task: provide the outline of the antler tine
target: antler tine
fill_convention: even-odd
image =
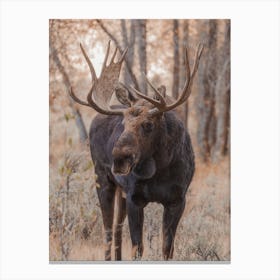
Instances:
[[[149,97],[143,94],[142,93],[131,86],[129,86],[131,90],[132,91],[140,97],[147,100],[148,101],[154,105],[154,106],[159,107],[161,106],[161,103],[157,101],[156,100]]]
[[[81,43],[80,42],[80,47],[83,54],[87,62],[90,69],[92,80],[95,81],[97,80],[97,78],[95,70],[88,56],[83,47]]]
[[[203,46],[202,44],[198,44],[198,45],[195,56],[194,61],[193,67],[190,76],[188,80],[186,80],[186,81],[181,94],[178,100],[173,104],[170,106],[175,106],[173,107],[174,109],[177,105],[178,106],[187,100],[190,95],[191,91],[191,89],[194,77],[198,68],[200,58],[203,50]]]
[[[122,111],[112,110],[106,110],[97,105],[95,101],[94,103],[92,96],[92,93],[94,89],[94,84],[93,84],[87,96],[88,105],[87,103],[86,105],[91,107],[97,111],[98,112],[102,114],[109,115],[122,115],[123,112]]]
[[[186,46],[185,51],[185,60],[186,72],[187,80],[190,80],[190,67],[189,63],[188,50]]]
[[[195,57],[195,60],[192,71],[192,76],[195,75],[196,72],[198,68],[200,58],[202,54],[204,48],[203,44],[199,43],[197,49]]]
[[[106,54],[104,60],[102,67],[101,73],[102,72],[103,72],[107,64],[107,60],[109,55],[110,47],[111,40],[109,40],[107,46]]]
[[[153,90],[158,98],[159,98],[160,104],[165,105],[166,105],[165,99],[164,98],[161,94],[154,86],[145,74],[143,71],[142,74],[144,77],[146,81]]]
[[[111,109],[109,105],[110,100],[111,96],[115,89],[118,82],[122,61],[126,52],[126,50],[122,56],[122,60],[116,63],[113,63],[117,52],[117,47],[113,54],[110,64],[107,67],[107,62],[109,54],[110,48],[110,42],[109,40],[106,53],[102,68],[101,74],[99,78],[97,78],[96,73],[92,64],[81,43],[80,47],[90,69],[92,78],[92,85],[87,95],[87,102],[81,100],[77,97],[73,91],[72,87],[69,88],[69,94],[73,99],[76,102],[82,105],[88,106],[94,109],[98,112],[102,114],[109,115],[123,115],[123,109],[115,110]]]
[[[118,48],[116,47],[114,52],[111,58],[110,64],[113,63],[117,52]]]
[[[191,91],[191,89],[194,77],[197,71],[201,55],[204,47],[202,44],[198,44],[194,60],[193,68],[190,74],[190,71],[188,55],[187,47],[186,50],[185,56],[186,60],[186,72],[187,78],[183,88],[180,94],[178,99],[173,103],[170,105],[164,106],[164,108],[159,107],[155,105],[158,108],[154,108],[150,110],[151,115],[152,114],[156,114],[164,112],[169,111],[180,105],[187,100],[190,95]]]
[[[192,85],[193,80],[195,72],[196,72],[198,64],[198,57],[199,45],[197,49],[195,55],[193,68],[191,74],[187,78],[185,82],[184,86],[180,95],[176,102],[175,101],[174,105],[176,104],[180,105],[182,101],[183,103],[189,97],[190,93],[190,89]],[[187,71],[186,70],[188,76],[188,71],[190,71],[189,63],[188,62]],[[186,55],[187,53],[187,47],[186,49]],[[188,55],[185,56],[188,57]]]
[[[69,94],[75,102],[79,103],[79,104],[91,107],[89,104],[81,100],[75,95],[71,86],[70,87],[68,91],[69,91]]]
[[[124,61],[126,53],[127,53],[128,49],[128,48],[127,46],[125,50],[124,50],[122,55],[119,61],[119,63],[122,63]]]
[[[186,101],[190,95],[191,91],[191,89],[194,77],[198,69],[198,67],[201,55],[202,55],[203,48],[204,48],[203,44],[199,43],[197,48],[194,60],[194,62],[191,74],[189,78],[188,84],[187,85],[187,89],[183,88],[182,93],[184,93],[185,96],[184,97],[182,100],[182,103]],[[185,90],[185,94],[184,92]]]
[[[93,84],[87,95],[87,99],[88,103],[81,100],[74,94],[72,87],[70,87],[69,92],[70,96],[72,97],[74,101],[82,105],[84,105],[90,107],[94,109],[98,112],[102,114],[109,114],[111,115],[122,114],[122,112],[114,111],[111,112],[103,109],[96,105],[94,101],[92,99],[92,92],[94,88],[94,84]]]

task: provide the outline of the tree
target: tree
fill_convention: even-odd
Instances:
[[[174,59],[173,60],[173,82],[172,91],[172,95],[176,100],[178,97],[179,90],[180,72],[180,64],[179,39],[179,20],[175,19],[174,21],[173,19],[173,55]]]
[[[230,20],[226,20],[224,26],[224,32],[223,45],[221,49],[221,53],[220,60],[221,70],[220,74],[217,78],[215,86],[216,105],[217,127],[216,126],[217,132],[215,150],[215,154],[214,158],[216,160],[222,156],[224,156],[228,153],[229,137],[230,107],[229,109],[230,101]]]
[[[62,64],[57,51],[54,45],[53,39],[52,32],[54,32],[53,27],[54,29],[53,23],[54,22],[50,21],[50,36],[49,40],[50,58],[53,59],[63,78],[64,85],[67,92],[70,90],[71,86],[70,80],[68,75],[63,65]],[[83,119],[79,110],[75,107],[74,103],[68,94],[67,93],[69,105],[74,116],[76,124],[79,134],[80,142],[85,143],[88,138],[88,136]]]
[[[134,60],[135,38],[136,38],[135,29],[135,24],[136,26],[135,20],[130,20],[130,30],[129,35],[127,30],[128,30],[127,26],[126,21],[127,20],[123,19],[121,21],[121,26],[123,41],[123,48],[128,47],[128,51],[126,55],[127,63],[131,66],[129,67],[133,68]],[[124,78],[124,80],[125,84],[129,85],[133,83],[131,76],[127,67],[125,67]]]
[[[185,62],[184,55],[185,49],[188,45],[188,41],[190,29],[189,28],[190,23],[189,20],[183,20],[182,24],[181,25],[182,34],[181,35],[181,53],[180,72],[180,84],[179,88],[182,89],[184,85],[186,79],[186,75]],[[188,126],[188,100],[183,106],[183,119],[186,129]]]
[[[143,93],[147,93],[147,84],[145,79],[143,76],[143,72],[146,76],[147,72],[147,63],[146,44],[146,20],[136,20],[136,24],[137,40],[138,53],[140,69],[140,73],[141,73],[139,77],[140,82],[139,87],[140,85],[140,89]]]
[[[215,143],[216,139],[216,129],[215,102],[215,94],[213,84],[216,80],[216,70],[217,66],[216,59],[217,37],[218,22],[215,20],[207,20],[206,24],[206,32],[201,32],[202,36],[207,38],[206,44],[204,52],[204,62],[199,73],[199,88],[198,99],[197,103],[198,113],[200,117],[198,124],[198,132],[197,137],[200,150],[200,154],[204,161],[210,160],[212,148]],[[200,24],[205,24],[205,22],[201,22]],[[205,38],[203,38],[205,42]]]
[[[230,22],[227,20],[208,20],[208,21],[200,22],[201,38],[205,43],[204,62],[199,72],[199,93],[196,102],[198,117],[198,126],[197,137],[200,154],[204,161],[216,161],[228,154],[229,126],[230,79]]]

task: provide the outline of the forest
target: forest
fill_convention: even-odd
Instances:
[[[195,152],[196,169],[194,177],[187,194],[187,204],[176,234],[174,257],[174,261],[230,261],[230,19],[170,19],[166,20],[150,19],[114,19],[70,20],[50,19],[49,24],[49,248],[49,261],[93,261],[104,260],[103,244],[104,232],[100,207],[95,189],[99,187],[90,154],[88,134],[90,123],[97,113],[91,108],[78,105],[69,95],[70,87],[84,101],[91,86],[90,71],[81,51],[80,42],[85,48],[95,68],[97,77],[101,70],[107,44],[109,40],[122,52],[128,46],[128,51],[122,68],[121,79],[125,85],[130,85],[142,92],[150,92],[142,72],[158,87],[164,84],[167,94],[176,99],[186,80],[186,72],[184,51],[188,48],[191,65],[197,45],[202,42],[204,48],[190,98],[176,110],[178,115],[189,132]],[[162,236],[161,228],[162,206],[151,202],[145,209],[144,228],[144,251],[143,260],[154,261],[162,260],[161,244]],[[129,260],[131,247],[127,219],[124,224],[123,241],[123,251],[124,259]],[[118,100],[112,97],[111,104],[117,104]]]

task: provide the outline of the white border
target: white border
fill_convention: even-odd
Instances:
[[[21,1],[1,1],[1,194],[1,228],[0,261],[1,279],[163,279],[279,279],[279,235],[279,76],[279,1],[105,1]],[[232,257],[231,264],[215,265],[106,265],[57,265],[49,264],[48,255],[48,86],[48,18],[232,18],[232,122],[231,126],[232,140],[231,176],[232,196]]]

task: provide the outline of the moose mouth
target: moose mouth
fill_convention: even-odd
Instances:
[[[112,170],[113,174],[123,176],[128,175],[131,171],[132,169],[135,165],[135,154],[131,155],[115,158],[113,162]]]

